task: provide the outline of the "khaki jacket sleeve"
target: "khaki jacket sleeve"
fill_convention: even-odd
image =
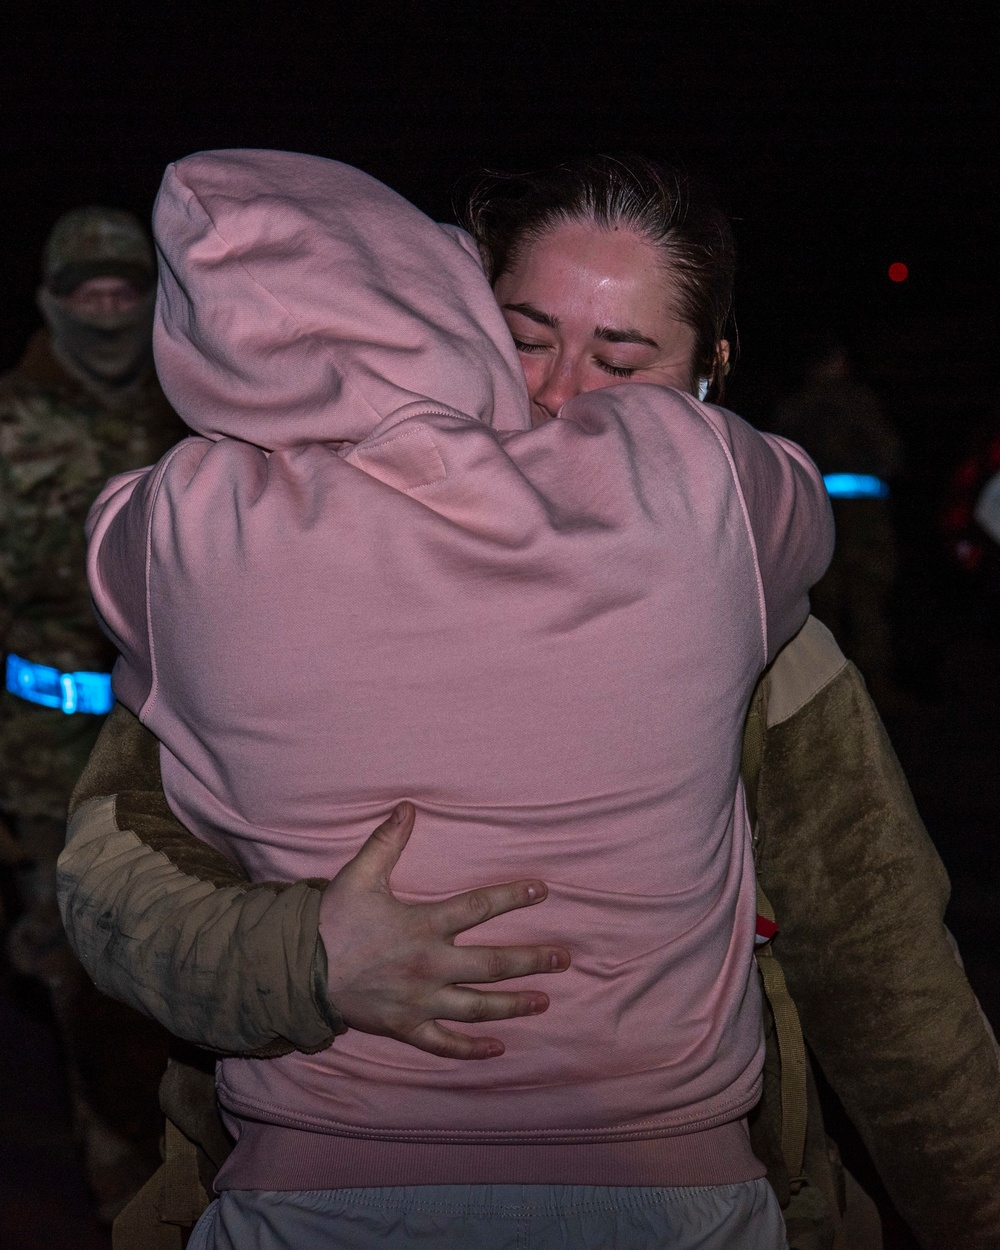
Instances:
[[[174,817],[161,790],[158,743],[128,710],[117,704],[104,726],[89,763],[73,795],[66,847],[59,860],[59,901],[70,944],[99,989],[156,1019],[175,1036],[226,1053],[272,1057],[296,1049],[312,1052],[325,1048],[345,1026],[326,998],[327,963],[318,928],[320,901],[327,881],[251,884],[237,866],[188,832]]]
[[[1000,1080],[996,1044],[956,956],[942,918],[950,895],[948,878],[916,810],[908,785],[862,680],[823,627],[812,619],[771,669],[767,726],[758,795],[761,884],[774,906],[780,930],[774,944],[812,1050],[863,1139],[893,1200],[926,1250],[969,1250],[1000,1246]]]

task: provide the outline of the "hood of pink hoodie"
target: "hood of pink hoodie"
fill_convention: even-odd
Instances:
[[[160,283],[153,340],[157,370],[168,399],[192,430],[213,439],[231,435],[271,451],[313,442],[358,443],[385,421],[434,409],[467,416],[512,430],[530,427],[529,402],[517,354],[470,239],[457,229],[438,225],[390,189],[357,169],[315,156],[273,151],[234,150],[195,154],[168,167],[154,208],[154,232],[160,257]]]

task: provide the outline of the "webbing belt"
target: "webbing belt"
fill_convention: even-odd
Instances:
[[[84,671],[63,672],[55,668],[31,662],[9,653],[6,660],[6,689],[19,698],[69,714],[80,713],[103,715],[110,711],[114,703],[110,674]]]

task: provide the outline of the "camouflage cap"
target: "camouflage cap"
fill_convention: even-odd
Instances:
[[[42,277],[46,286],[56,295],[68,295],[83,282],[94,277],[112,276],[126,279],[143,292],[155,282],[156,266],[149,235],[138,218],[130,212],[101,206],[91,206],[71,210],[57,220],[45,244],[42,265]]]

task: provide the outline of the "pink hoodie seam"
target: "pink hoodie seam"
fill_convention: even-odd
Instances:
[[[348,463],[355,461],[355,467],[363,467],[356,461],[362,461],[366,458],[373,459],[378,451],[393,444],[414,439],[421,432],[425,433],[437,457],[440,468],[438,475],[405,487],[392,487],[404,494],[446,481],[448,476],[447,469],[438,447],[426,426],[422,426],[408,430],[371,444],[368,448],[361,444],[357,444],[351,454],[346,458]],[[425,413],[414,413],[407,421],[423,416],[448,414],[430,411]]]
[[[728,463],[741,509],[750,544],[758,595],[758,605],[762,636],[762,647],[765,667],[769,660],[767,636],[767,613],[766,600],[755,535],[737,467],[731,450],[711,415],[684,392],[678,392],[690,409],[711,429],[722,449]]]

